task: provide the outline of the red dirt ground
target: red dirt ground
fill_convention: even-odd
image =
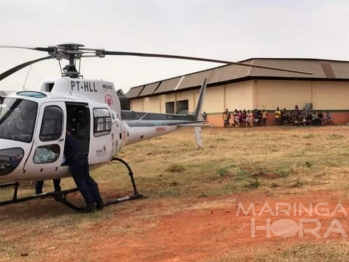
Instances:
[[[346,218],[348,203],[341,202],[342,209],[334,210],[339,202],[337,196],[322,192],[311,192],[305,195],[284,197],[280,199],[273,199],[261,194],[240,194],[231,196],[232,204],[224,208],[203,209],[183,211],[161,217],[155,226],[149,228],[138,234],[128,234],[121,238],[108,237],[107,242],[104,236],[99,234],[100,227],[93,228],[96,237],[90,247],[93,254],[93,261],[205,261],[222,257],[225,253],[232,252],[240,253],[249,248],[258,247],[266,248],[272,252],[283,249],[290,244],[306,241],[323,241],[331,239],[344,239],[340,232],[336,232],[337,226],[333,228],[327,238],[322,238],[335,217],[343,227],[343,231],[349,233],[349,222]],[[303,237],[300,237],[298,230],[299,218],[317,219],[321,225],[319,232],[320,237],[315,236],[306,230],[316,227],[316,222],[304,222]],[[272,226],[270,237],[267,237],[266,230],[255,231],[255,237],[251,237],[251,221],[254,217],[256,226],[266,226],[268,217]],[[241,212],[237,215],[240,202],[246,210],[251,202],[254,206],[256,214],[245,215]],[[276,210],[282,211],[287,207],[281,203],[289,203],[292,208],[288,215],[282,212],[276,215]],[[311,205],[311,215],[305,213],[304,209],[299,209],[300,203],[310,212]],[[297,227],[293,233],[289,231],[292,225]],[[106,224],[118,223],[118,221],[106,221]],[[288,234],[293,236],[285,237],[281,234]],[[272,233],[280,233],[281,237]],[[276,203],[281,204],[277,209]],[[211,199],[204,199],[205,203]],[[324,205],[315,207],[320,203]],[[216,197],[214,201],[220,201]],[[278,219],[278,223],[272,224]],[[281,226],[277,230],[276,225]],[[260,215],[258,214],[265,207]],[[293,225],[291,221],[296,221]],[[327,201],[328,205],[323,202]]]

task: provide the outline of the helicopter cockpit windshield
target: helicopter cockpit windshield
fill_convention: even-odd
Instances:
[[[38,105],[37,103],[32,101],[21,99],[4,97],[0,97],[0,138],[12,140],[29,143],[32,141]]]

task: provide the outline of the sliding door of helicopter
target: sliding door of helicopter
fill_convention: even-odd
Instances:
[[[112,158],[113,154],[115,133],[112,129],[112,117],[108,108],[99,107],[97,108],[92,108],[93,126],[93,139],[91,139],[90,147],[89,162],[92,167],[96,167],[98,165],[108,161]]]
[[[26,174],[30,175],[38,180],[56,178],[60,177],[63,170],[61,169],[68,169],[68,167],[62,167],[65,138],[66,119],[66,107],[64,102],[49,102],[41,104],[37,123],[37,127],[35,130],[33,147],[25,165]]]

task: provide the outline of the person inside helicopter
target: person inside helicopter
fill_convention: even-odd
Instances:
[[[65,143],[64,154],[66,158],[66,162],[69,164],[69,168],[76,185],[78,189],[82,195],[86,203],[85,212],[92,213],[90,212],[95,212],[96,208],[99,209],[103,209],[104,203],[101,197],[97,183],[94,180],[89,173],[89,165],[87,157],[83,152],[81,148],[78,140],[72,135],[73,129],[68,125],[67,127]]]

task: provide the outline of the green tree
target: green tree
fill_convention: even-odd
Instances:
[[[116,91],[117,95],[120,96],[125,96],[125,95],[122,89],[120,89]]]

